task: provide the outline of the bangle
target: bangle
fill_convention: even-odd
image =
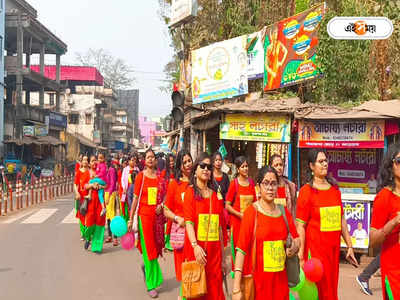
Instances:
[[[174,222],[177,222],[178,216],[176,214],[174,217]]]
[[[240,269],[236,269],[233,271],[242,273],[243,271]]]
[[[197,241],[193,242],[191,244],[193,248],[198,245],[197,242]]]
[[[241,293],[241,290],[239,289],[240,290],[232,291],[232,295],[235,295]]]

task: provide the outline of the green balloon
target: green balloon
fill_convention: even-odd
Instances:
[[[302,288],[298,291],[299,299],[302,300],[318,300],[318,290],[316,284],[313,282],[308,281],[310,280],[305,280],[305,282]]]
[[[299,282],[295,287],[290,288],[291,291],[297,292],[302,289],[306,279],[305,276],[305,275],[302,269],[300,267]]]

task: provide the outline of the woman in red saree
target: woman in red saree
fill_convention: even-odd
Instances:
[[[168,182],[166,183],[168,187],[168,183],[174,179],[175,162],[175,158],[173,154],[168,154],[165,159],[166,163],[166,167],[161,173],[161,177]],[[174,251],[173,250],[170,244],[170,237],[172,222],[171,220],[168,220],[165,227],[165,249],[170,251]]]
[[[193,167],[191,178],[191,185],[187,188],[184,198],[184,217],[186,225],[186,234],[184,248],[184,260],[191,261],[195,260],[200,264],[205,265],[207,288],[207,295],[197,299],[209,300],[225,300],[223,289],[223,276],[228,271],[225,261],[225,256],[223,244],[223,237],[221,224],[223,219],[223,206],[216,193],[212,188],[211,176],[212,168],[210,156],[206,153],[202,153],[197,159]]]
[[[296,255],[299,249],[300,243],[295,225],[290,212],[287,208],[279,207],[274,201],[276,197],[279,178],[278,174],[273,168],[266,166],[261,169],[258,174],[257,183],[260,189],[260,199],[246,210],[242,221],[239,240],[237,246],[235,269],[235,276],[233,288],[233,300],[242,300],[241,281],[243,276],[252,276],[254,280],[256,300],[269,299],[289,300],[289,293],[287,273],[285,267],[286,257],[290,257]],[[283,213],[283,208],[285,213],[293,243],[289,249],[286,245],[287,238],[289,234]],[[247,256],[250,258],[245,260]]]
[[[160,253],[155,234],[155,229],[156,219],[158,215],[162,214],[162,204],[158,204],[157,202],[160,179],[156,174],[155,163],[155,153],[150,149],[145,152],[145,161],[146,167],[144,171],[139,173],[135,179],[134,194],[128,225],[128,231],[132,230],[134,217],[137,212],[138,224],[134,231],[139,233],[139,243],[138,247],[142,254],[144,265],[142,269],[145,276],[145,281],[148,293],[151,298],[158,298],[158,293],[155,288],[160,287],[163,282],[163,278],[160,266],[157,259]]]
[[[231,229],[231,240],[232,262],[232,272],[235,264],[235,250],[239,237],[241,222],[244,212],[251,204],[257,200],[254,182],[248,175],[248,164],[247,160],[244,156],[240,156],[235,159],[235,164],[238,170],[238,176],[230,184],[226,197],[226,203],[225,205],[226,209],[230,215]]]
[[[322,150],[314,149],[310,149],[308,156],[308,183],[303,186],[300,190],[297,202],[297,213],[296,211],[297,230],[300,236],[301,244],[299,255],[301,265],[310,258],[318,258],[323,265],[324,272],[321,280],[316,283],[318,288],[319,300],[338,300],[338,289],[340,246],[340,238],[342,235],[348,248],[346,258],[353,265],[358,266],[358,263],[354,256],[351,238],[343,212],[341,194],[337,186],[332,179],[327,176],[328,172],[328,163],[326,155]]]
[[[176,179],[171,179],[168,188],[166,200],[164,207],[164,214],[168,219],[183,228],[185,227],[183,206],[186,189],[189,183],[193,163],[192,158],[189,152],[185,150],[181,150],[177,155],[175,172],[176,176]],[[174,249],[174,258],[176,278],[179,283],[182,280],[181,267],[184,257],[183,249]],[[181,296],[178,296],[178,300],[180,300]]]
[[[85,224],[85,216],[81,215],[80,211],[80,207],[84,200],[84,197],[88,195],[88,191],[85,188],[86,184],[88,184],[90,180],[90,174],[89,169],[88,156],[83,156],[80,165],[80,167],[76,170],[74,183],[74,187],[76,203],[75,207],[76,211],[76,216],[79,220],[80,229],[81,235],[81,239],[84,240]]]
[[[380,190],[374,201],[372,215],[370,237],[371,247],[382,245],[381,256],[381,274],[383,299],[386,300],[400,299],[400,261],[398,258],[400,254],[400,245],[399,241],[400,229],[400,144],[395,144],[390,147],[383,161],[383,164],[379,172],[379,185],[378,190]]]
[[[86,190],[90,190],[91,194],[91,198],[88,204],[88,208],[87,212],[85,216],[85,232],[84,237],[86,240],[84,248],[87,250],[91,243],[91,251],[97,253],[101,253],[103,248],[104,234],[106,219],[106,215],[101,216],[102,206],[100,202],[98,192],[99,186],[96,182],[92,184],[88,183],[84,186]],[[91,156],[90,161],[90,175],[91,179],[95,178],[96,176],[97,161],[95,156]]]

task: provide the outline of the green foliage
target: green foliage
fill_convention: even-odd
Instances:
[[[337,40],[330,38],[326,30],[328,22],[335,16],[361,16],[368,15],[369,10],[367,6],[363,1],[347,0],[341,1],[341,11],[339,12],[330,9],[327,13],[320,27],[317,63],[320,67],[324,75],[321,79],[317,80],[312,93],[307,94],[307,100],[314,102],[320,102],[338,104],[340,103],[357,102],[363,99],[377,98],[377,91],[375,87],[370,85],[368,78],[368,69],[370,53],[371,41],[361,40]]]

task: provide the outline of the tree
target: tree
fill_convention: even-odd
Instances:
[[[99,49],[90,49],[85,53],[76,53],[76,59],[78,63],[83,66],[93,66],[97,68],[104,78],[104,83],[105,87],[115,89],[113,90],[124,89],[131,87],[135,80],[132,75],[133,71],[131,67],[122,59],[114,57],[106,50],[101,48]]]

